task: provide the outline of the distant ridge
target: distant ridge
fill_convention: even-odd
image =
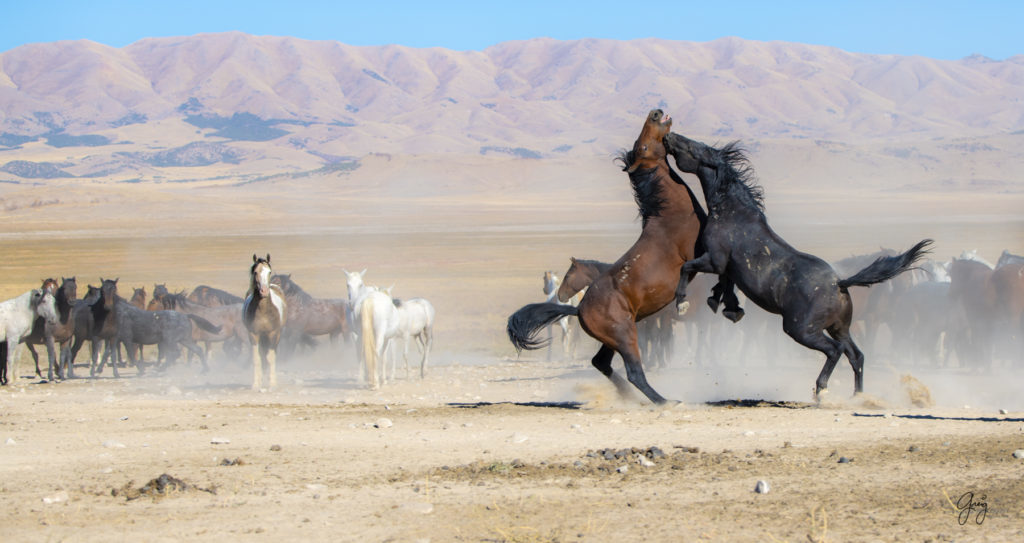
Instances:
[[[998,61],[974,55],[954,62],[915,57],[856,54],[829,47],[725,38],[705,43],[648,39],[631,41],[538,39],[500,43],[481,52],[459,52],[438,48],[418,49],[394,45],[369,47],[231,32],[183,37],[145,39],[119,49],[84,40],[25,45],[0,54],[0,165],[22,157],[19,152],[60,143],[73,148],[89,145],[97,168],[111,169],[112,163],[94,157],[115,151],[156,152],[182,148],[197,141],[247,147],[223,156],[291,156],[316,161],[323,156],[359,156],[369,153],[501,153],[528,158],[568,155],[604,155],[623,145],[646,110],[661,106],[674,116],[677,130],[717,139],[805,138],[835,141],[980,137],[1024,131],[1024,55]]]

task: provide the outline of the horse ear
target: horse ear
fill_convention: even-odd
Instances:
[[[266,256],[266,260],[269,265],[270,263],[271,258],[269,253],[267,253]]]
[[[364,268],[359,274],[361,278],[364,276],[367,271],[368,270]]]
[[[254,252],[253,257],[253,263],[254,263],[258,262],[258,258],[256,254]]]

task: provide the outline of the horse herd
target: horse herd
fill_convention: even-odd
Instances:
[[[346,342],[359,341],[363,347],[357,350],[366,383],[373,389],[388,381],[386,358],[391,353],[390,379],[394,379],[397,354],[389,346],[396,340],[404,340],[405,367],[408,376],[409,341],[414,339],[421,351],[420,376],[425,376],[433,335],[434,307],[424,298],[401,300],[391,298],[390,290],[364,285],[363,272],[346,272],[348,299],[316,298],[305,291],[287,274],[273,274],[269,254],[262,258],[253,255],[249,291],[244,298],[203,284],[188,294],[170,292],[165,285],[156,284],[148,304],[144,288],[136,288],[128,300],[118,295],[118,279],[100,279],[100,287],[89,285],[86,295],[79,300],[76,277],[44,280],[41,287],[0,303],[0,385],[17,378],[16,345],[24,343],[35,361],[36,375],[42,376],[36,346],[45,345],[48,357],[47,380],[73,378],[77,354],[86,342],[91,346],[90,377],[100,376],[108,362],[115,377],[120,377],[119,368],[131,364],[142,375],[148,366],[142,359],[143,346],[157,345],[156,365],[162,369],[175,362],[184,349],[199,360],[205,373],[212,343],[222,343],[225,354],[235,359],[248,349],[254,366],[253,390],[276,387],[275,367],[278,351],[285,357],[316,343],[315,336],[328,336],[333,344],[341,336]],[[269,369],[265,388],[262,375],[264,364]]]
[[[567,317],[576,316],[581,329],[602,344],[591,363],[626,395],[629,385],[610,367],[613,355],[619,353],[624,362],[628,382],[656,404],[666,400],[648,384],[640,360],[664,359],[670,354],[672,327],[696,312],[686,294],[708,295],[707,304],[713,313],[722,305],[724,317],[736,324],[746,313],[734,288],[758,309],[755,321],[774,324],[799,345],[823,353],[827,359],[815,383],[815,397],[823,393],[839,358],[845,354],[854,372],[854,393],[862,393],[864,356],[853,335],[870,344],[880,324],[888,324],[898,349],[944,350],[944,358],[955,352],[959,360],[991,365],[995,336],[1003,334],[1019,345],[1008,350],[1018,362],[1024,347],[1024,259],[1006,252],[995,267],[967,254],[946,263],[922,262],[932,241],[926,238],[905,252],[887,251],[830,265],[820,258],[796,250],[771,229],[763,210],[763,189],[753,182],[753,173],[745,154],[735,142],[718,149],[671,132],[671,118],[658,109],[649,114],[631,151],[620,156],[631,183],[642,220],[640,239],[612,264],[573,258],[561,282],[553,272],[545,273],[546,302],[526,305],[508,318],[507,335],[516,349],[538,349],[552,342],[535,337],[556,321],[563,326],[563,345],[570,344]],[[679,171],[696,175],[705,196],[707,212],[667,159],[671,155]],[[706,283],[698,273],[708,274],[716,283]],[[581,296],[574,305],[571,296]]]

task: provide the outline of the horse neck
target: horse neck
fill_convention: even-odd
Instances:
[[[63,288],[59,288],[55,296],[55,303],[59,318],[61,323],[66,323],[71,313],[73,307],[73,303],[67,296]]]

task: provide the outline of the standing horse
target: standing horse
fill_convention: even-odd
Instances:
[[[846,279],[840,279],[831,266],[818,257],[797,251],[771,229],[763,212],[763,190],[753,182],[753,174],[744,152],[734,142],[719,150],[671,132],[664,140],[680,171],[696,174],[700,181],[709,211],[709,218],[701,236],[708,250],[705,254],[683,265],[684,278],[695,272],[712,273],[724,277],[736,286],[753,302],[767,311],[783,316],[783,330],[799,344],[826,354],[826,361],[816,381],[815,396],[826,390],[828,380],[840,356],[845,354],[853,368],[856,394],[863,391],[863,356],[849,334],[853,307],[848,289],[852,286],[869,286],[892,278],[909,269],[924,255],[931,240],[923,240],[901,255],[880,258]]]
[[[682,295],[679,290],[681,265],[696,256],[695,246],[705,215],[692,191],[669,166],[662,140],[669,132],[672,120],[659,109],[650,111],[632,150],[621,157],[631,182],[642,219],[642,230],[639,238],[625,254],[593,281],[577,307],[545,302],[527,305],[509,317],[507,331],[512,344],[519,350],[540,348],[544,344],[532,337],[543,327],[566,315],[577,315],[583,331],[603,344],[591,361],[594,367],[613,382],[622,396],[628,394],[630,389],[626,381],[613,371],[611,363],[616,351],[622,356],[628,380],[652,402],[660,404],[667,401],[648,384],[641,362],[636,321],[656,312]]]
[[[31,333],[36,317],[42,317],[46,323],[53,324],[59,321],[54,296],[50,290],[32,289],[19,296],[0,303],[0,341],[4,342],[5,353],[0,363],[0,385],[5,385],[9,383],[8,372],[15,383],[18,377],[17,356],[17,346],[20,341]]]
[[[420,364],[421,370],[420,375],[421,379],[425,377],[425,373],[428,362],[428,356],[433,342],[433,327],[435,312],[433,305],[427,300],[423,298],[413,298],[404,301],[394,300],[394,304],[396,308],[397,324],[397,334],[403,338],[404,349],[403,353],[407,380],[409,376],[408,354],[410,338],[414,338],[422,352]],[[395,373],[394,365],[392,366],[392,377]]]
[[[48,371],[47,380],[52,382],[55,369],[58,379],[64,380],[64,375],[58,355],[62,359],[64,350],[68,348],[68,344],[73,337],[74,327],[73,311],[77,300],[77,285],[75,277],[62,278],[60,287],[54,292],[55,306],[59,319],[53,323],[48,323],[42,318],[36,318],[31,335],[23,339],[35,363],[37,376],[41,376],[37,353],[33,345],[46,344],[48,360]],[[57,348],[58,343],[62,348]]]
[[[252,389],[258,392],[262,387],[262,367],[265,362],[268,366],[269,380],[268,388],[277,387],[276,374],[276,362],[277,348],[287,317],[287,303],[279,286],[269,283],[272,272],[269,253],[265,258],[259,258],[254,254],[250,274],[250,285],[242,307],[243,321],[248,331],[251,345],[254,374]]]
[[[353,317],[358,335],[361,339],[362,357],[365,367],[365,375],[369,388],[376,390],[387,381],[385,353],[391,338],[397,335],[398,317],[394,302],[390,295],[374,287],[367,287],[361,284],[356,291],[361,293],[352,305]]]
[[[345,300],[316,298],[306,292],[292,279],[290,274],[275,274],[271,279],[272,283],[279,285],[283,292],[288,306],[287,324],[284,330],[282,340],[282,352],[289,353],[301,342],[305,342],[313,336],[328,335],[333,345],[339,335],[345,334],[349,331],[348,304]]]

